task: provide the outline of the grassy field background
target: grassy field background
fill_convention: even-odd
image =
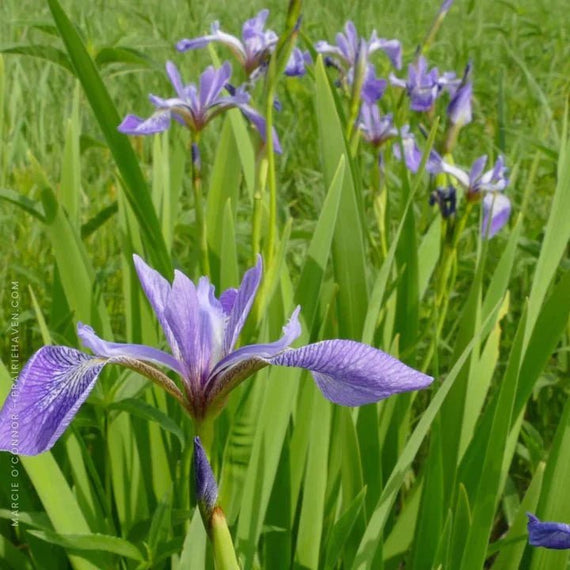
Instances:
[[[518,213],[522,211],[522,226],[509,279],[509,311],[501,322],[502,335],[489,398],[497,396],[517,339],[516,334],[533,283],[557,180],[565,110],[570,90],[570,21],[565,0],[455,1],[428,56],[431,64],[460,73],[470,59],[474,66],[474,121],[461,134],[455,162],[467,166],[481,154],[505,154],[512,178],[508,193],[514,207],[510,226],[489,242],[482,282],[485,291],[508,244]],[[118,339],[128,338],[132,328],[126,305],[121,233],[117,213],[91,232],[89,225],[99,213],[115,204],[121,191],[116,166],[77,79],[66,67],[68,60],[46,3],[39,0],[4,0],[0,5],[0,48],[3,70],[0,74],[0,188],[37,202],[45,182],[61,192],[62,184],[74,184],[78,191],[77,227],[94,270],[93,294],[107,307],[113,332]],[[166,58],[177,62],[186,78],[194,78],[211,61],[208,49],[179,55],[173,48],[177,40],[204,34],[213,20],[220,20],[222,29],[238,34],[242,21],[266,6],[271,9],[270,28],[282,30],[287,7],[286,2],[164,1],[131,2],[124,0],[83,2],[68,0],[61,3],[81,35],[121,116],[133,112],[147,117],[151,109],[146,94],[166,95],[171,92],[163,71]],[[282,80],[277,92],[283,108],[274,119],[284,152],[276,161],[279,196],[278,209],[280,229],[292,218],[292,227],[285,258],[291,281],[296,284],[328,190],[319,147],[314,74],[305,78]],[[29,356],[42,345],[42,330],[27,287],[32,290],[56,344],[74,344],[76,313],[64,310],[53,250],[42,223],[8,201],[0,199],[1,283],[19,282],[23,293],[21,356]],[[519,441],[495,520],[491,541],[498,540],[515,520],[516,508],[552,448],[568,397],[570,364],[568,349],[568,323],[560,344],[541,370],[528,403]],[[299,44],[302,48],[320,39],[331,41],[349,18],[365,37],[375,28],[381,37],[401,39],[407,64],[430,24],[440,3],[415,0],[336,2],[305,2]],[[443,340],[438,349],[439,370],[446,376],[458,359],[454,339],[462,324],[480,253],[477,221],[469,225],[463,237]],[[172,161],[171,184],[180,184],[180,198],[172,226],[174,266],[197,269],[188,157],[183,150],[189,139],[182,129],[172,129],[168,136]],[[251,254],[249,233],[250,205],[245,198],[238,205],[235,221],[237,257],[243,270]],[[152,182],[157,168],[154,141],[150,138],[131,140],[146,178]],[[423,236],[435,217],[427,203],[427,184],[414,203],[417,236]],[[281,541],[270,525],[279,518],[270,508],[261,558],[268,569]],[[212,164],[223,124],[219,118],[204,136],[202,163]],[[424,468],[430,452],[426,443],[413,462],[415,471],[435,478],[438,473]],[[9,322],[9,286],[0,289],[0,323]],[[372,156],[362,152],[356,160],[366,188]],[[427,396],[421,395],[411,408],[410,430],[427,404]],[[299,568],[313,567],[305,550],[297,544],[294,556]],[[567,248],[554,275],[567,275],[570,264]],[[545,561],[532,561],[527,549],[523,563],[529,567],[556,568]],[[394,529],[405,499],[389,515],[387,528]],[[4,362],[8,357],[10,338],[5,334],[0,342]],[[409,568],[425,568],[413,548]],[[229,434],[233,416],[223,416],[221,433]],[[306,524],[299,507],[293,518],[295,529]],[[395,463],[387,451],[385,481]],[[425,342],[413,357],[418,367],[425,351]],[[78,128],[76,149],[70,143],[70,129]],[[57,457],[69,480],[68,467],[62,451]],[[391,194],[395,212],[404,199]],[[420,322],[427,326],[428,309],[421,309]],[[328,480],[327,497],[334,496],[334,482]],[[394,234],[401,220],[394,216],[390,230]],[[444,532],[445,511],[435,525]],[[330,532],[333,522],[325,518],[322,527]],[[223,48],[216,49],[218,56],[225,57]],[[115,567],[131,567],[124,560]],[[366,527],[359,518],[355,528]],[[402,553],[391,543],[391,552]]]

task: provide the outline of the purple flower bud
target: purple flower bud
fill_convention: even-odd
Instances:
[[[203,448],[199,437],[194,437],[194,447],[193,460],[196,498],[205,523],[210,520],[213,511],[216,505],[218,496],[218,488],[210,465],[205,452]]]

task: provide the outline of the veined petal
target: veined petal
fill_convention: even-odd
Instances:
[[[287,350],[270,359],[271,364],[304,368],[311,371],[316,382],[324,396],[335,403],[348,406],[358,406],[375,402],[397,393],[425,388],[432,382],[433,378],[411,368],[390,355],[367,345],[352,340],[327,340],[296,349]]]
[[[221,304],[224,311],[228,316],[231,314],[235,301],[237,297],[238,291],[236,288],[229,288],[221,294],[219,299]]]
[[[325,54],[334,55],[340,57],[344,59],[344,55],[338,47],[331,44],[323,40],[317,42],[314,47],[316,51],[321,54]]]
[[[232,302],[232,308],[226,328],[224,343],[223,354],[228,355],[233,349],[253,304],[262,276],[262,258],[258,254],[256,265],[246,272]]]
[[[127,115],[118,127],[120,133],[132,135],[148,135],[162,132],[170,127],[171,115],[170,110],[164,110],[155,113],[147,119],[142,118],[131,114]]]
[[[472,187],[478,181],[482,174],[488,159],[487,155],[484,155],[475,160],[473,164],[469,174],[469,183]]]
[[[232,70],[230,62],[225,62],[219,69],[215,69],[213,66],[209,66],[200,76],[200,84],[199,93],[200,107],[204,110],[214,102],[225,85],[231,76]]]
[[[283,328],[283,336],[277,341],[271,343],[250,345],[242,347],[227,356],[219,362],[212,372],[207,384],[208,397],[210,401],[222,394],[226,394],[234,387],[258,370],[272,363],[271,358],[287,349],[301,334],[301,327],[298,317],[300,310],[299,305],[292,314],[288,323]]]
[[[264,141],[266,140],[266,121],[257,111],[247,104],[238,104],[237,106],[251,123],[252,123],[261,136]],[[275,129],[273,126],[272,131],[274,150],[279,155],[282,151],[279,140]]]
[[[86,400],[107,360],[89,356],[77,350],[61,346],[47,346],[42,348],[33,355],[22,371],[0,412],[0,449],[23,455],[35,455],[50,449],[69,425],[82,403]]]
[[[184,374],[180,364],[173,356],[161,350],[151,347],[139,344],[117,343],[106,341],[97,336],[92,327],[78,322],[77,329],[77,333],[84,346],[91,350],[96,356],[108,358],[124,356],[139,360],[152,362],[169,368],[179,374]]]
[[[485,193],[482,205],[483,207],[482,236],[489,239],[496,235],[508,221],[511,213],[511,204],[508,197],[501,193],[490,193]]]
[[[176,269],[170,293],[166,302],[165,317],[179,348],[186,372],[185,376],[192,386],[196,388],[202,379],[202,373],[209,367],[210,355],[208,347],[201,345],[200,322],[200,310],[196,287],[186,275]]]
[[[167,74],[179,98],[184,99],[184,86],[178,69],[175,64],[171,61],[167,61],[166,68]]]
[[[556,522],[542,522],[535,516],[527,512],[528,522],[527,526],[529,534],[529,544],[533,546],[542,547],[553,549],[570,549],[570,525]]]
[[[171,289],[170,283],[158,272],[146,264],[138,255],[134,254],[133,259],[136,271],[143,290],[161,326],[175,358],[181,360],[181,354],[180,349],[165,315],[167,302]]]

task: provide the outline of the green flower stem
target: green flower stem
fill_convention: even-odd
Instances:
[[[201,271],[203,275],[210,275],[210,268],[208,250],[206,222],[204,212],[202,188],[201,169],[199,150],[199,136],[197,133],[192,146],[192,184],[195,204],[196,220],[200,253],[200,259]]]
[[[449,293],[453,290],[457,273],[457,254],[459,241],[464,230],[468,218],[472,208],[472,202],[467,202],[466,209],[462,217],[458,220],[453,229],[450,236],[447,236],[448,224],[446,220],[443,225],[443,235],[444,242],[443,251],[437,275],[437,281],[436,290],[431,321],[435,329],[434,339],[429,348],[425,358],[421,369],[425,371],[430,365],[432,360],[436,354],[446,318],[449,304]],[[436,375],[439,371],[435,370]]]
[[[262,223],[263,197],[265,193],[267,177],[268,161],[266,156],[263,156],[259,159],[257,167],[256,186],[253,198],[252,234],[252,258],[251,263],[255,264],[256,260],[256,256],[261,252],[261,233]]]
[[[235,552],[232,539],[224,513],[220,507],[215,507],[213,511],[209,522],[210,528],[209,536],[212,541],[215,570],[239,570],[239,566]]]

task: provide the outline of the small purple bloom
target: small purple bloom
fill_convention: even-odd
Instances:
[[[166,65],[166,71],[176,93],[176,97],[165,99],[153,95],[149,96],[151,103],[156,107],[156,111],[150,118],[146,119],[133,115],[127,115],[118,128],[120,132],[130,135],[149,135],[164,131],[169,128],[172,119],[186,126],[194,132],[199,132],[215,117],[224,111],[234,107],[238,108],[255,127],[264,139],[266,134],[266,124],[264,118],[249,105],[249,95],[242,89],[233,89],[229,83],[232,71],[230,63],[226,62],[217,70],[211,65],[201,74],[198,87],[194,84],[184,85],[179,72],[175,64],[169,61]],[[273,133],[275,149],[279,152],[280,148],[275,131]],[[221,94],[224,88],[232,94],[228,95]]]
[[[392,73],[389,78],[392,85],[405,89],[410,99],[410,108],[415,111],[427,111],[431,110],[437,98],[444,88],[454,88],[459,84],[459,80],[455,79],[455,73],[449,72],[440,75],[437,68],[428,69],[428,65],[424,56],[419,56],[415,63],[408,65],[408,76],[407,80],[400,79]]]
[[[454,1],[455,0],[444,0],[439,10],[439,15],[441,15],[447,13],[451,7]]]
[[[472,86],[471,73],[472,67],[470,63],[467,66],[461,83],[453,93],[452,97],[447,109],[448,116],[452,124],[461,127],[471,122],[472,118]]]
[[[204,521],[209,521],[218,499],[218,488],[209,461],[203,448],[199,437],[194,437],[194,444],[193,460],[194,470],[194,477],[196,497]]]
[[[368,41],[360,38],[352,21],[347,21],[345,25],[345,33],[338,33],[336,37],[336,45],[332,45],[325,41],[320,41],[315,44],[315,50],[325,56],[334,58],[346,72],[357,64],[358,55],[361,48],[361,41],[363,41],[366,47],[368,55],[378,50],[384,51],[396,69],[401,69],[401,45],[399,41],[395,40],[387,40],[378,38],[375,29]]]
[[[510,216],[511,206],[509,198],[503,194],[504,189],[509,185],[509,180],[506,175],[507,170],[504,163],[504,156],[499,156],[493,168],[483,173],[487,162],[487,155],[479,157],[473,164],[469,172],[445,162],[437,154],[433,153],[438,159],[438,168],[434,168],[433,172],[444,172],[455,178],[466,192],[467,199],[474,201],[483,199],[483,212],[482,233],[483,237],[491,238],[506,224]]]
[[[362,132],[364,139],[371,144],[376,147],[380,146],[390,139],[398,136],[398,131],[394,128],[392,114],[381,115],[377,104],[371,104],[364,102],[361,107],[359,127]]]
[[[266,65],[269,57],[277,44],[278,38],[277,34],[271,30],[265,30],[265,26],[270,10],[264,9],[253,18],[248,20],[243,24],[242,33],[242,40],[233,35],[222,32],[217,21],[211,25],[211,34],[192,39],[183,39],[177,43],[176,49],[181,52],[202,48],[213,42],[219,42],[229,47],[243,68],[248,77],[257,69]]]
[[[527,526],[529,534],[529,544],[532,546],[554,549],[570,549],[570,524],[554,522],[543,522],[531,513],[527,513],[528,521]]]
[[[405,165],[411,172],[416,173],[419,169],[422,159],[422,153],[417,144],[414,135],[410,132],[409,125],[404,125],[399,132],[401,139],[401,145],[403,148]],[[393,152],[396,159],[401,160],[402,158],[401,148],[399,142],[396,142],[393,147]]]
[[[105,364],[119,364],[139,372],[160,384],[179,400],[197,422],[220,412],[231,389],[268,364],[309,369],[324,396],[339,405],[356,406],[374,402],[396,393],[424,388],[432,382],[432,378],[407,366],[395,358],[375,348],[350,340],[327,340],[292,350],[289,345],[301,334],[298,306],[293,312],[281,339],[271,343],[247,345],[236,349],[237,340],[252,306],[262,277],[262,262],[259,256],[256,266],[246,272],[239,289],[228,289],[217,298],[208,277],[202,277],[196,285],[183,273],[176,270],[172,284],[135,254],[134,263],[143,289],[164,333],[170,352],[142,345],[107,342],[99,338],[91,327],[78,323],[78,334],[85,346],[93,352],[93,356],[65,346],[46,346],[35,353],[23,370],[0,412],[0,450],[12,450],[14,438],[11,419],[15,413],[19,419],[18,454],[35,455],[50,449],[67,427],[91,391]],[[180,378],[180,388],[156,366],[173,370]]]
[[[295,47],[292,51],[284,71],[285,75],[291,77],[300,77],[305,75],[306,71],[306,66],[312,64],[312,58],[310,54],[307,50],[303,52],[300,48]]]

